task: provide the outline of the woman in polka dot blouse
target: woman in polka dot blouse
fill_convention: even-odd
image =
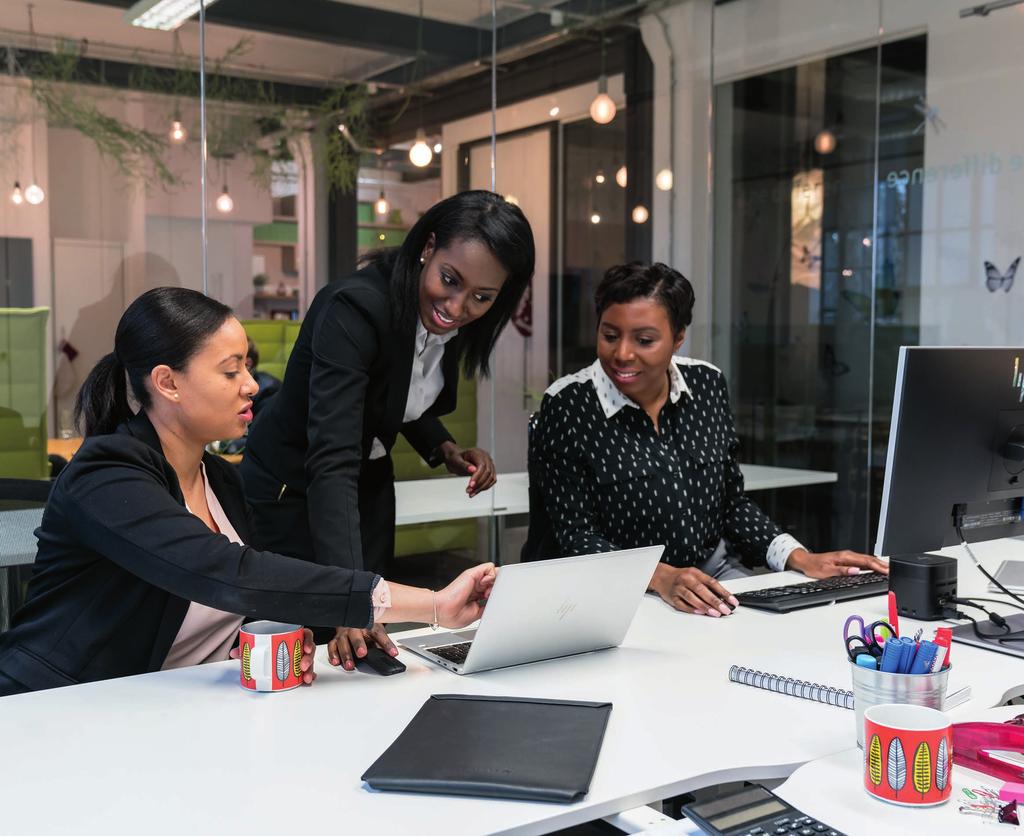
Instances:
[[[688,279],[666,265],[633,263],[610,268],[596,291],[598,360],[582,371],[559,379],[547,390],[530,438],[531,471],[559,550],[566,556],[665,543],[664,557],[648,587],[678,610],[712,616],[727,615],[738,602],[718,581],[748,573],[722,547],[723,537],[740,556],[763,561],[773,570],[794,569],[816,579],[868,569],[887,573],[887,566],[875,557],[846,551],[812,553],[774,523],[745,493],[737,456],[738,446],[724,375],[712,364],[676,355],[692,318],[694,295]]]

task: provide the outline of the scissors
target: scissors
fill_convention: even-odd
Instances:
[[[885,640],[896,635],[894,628],[887,622],[880,620],[867,624],[860,615],[852,615],[847,618],[844,624],[843,632],[844,644],[851,661],[855,660],[857,655],[864,653],[869,654],[876,658],[881,657]],[[877,629],[888,630],[888,636],[878,636]],[[851,632],[851,627],[856,627],[856,632]]]

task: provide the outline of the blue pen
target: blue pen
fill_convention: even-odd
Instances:
[[[880,663],[880,670],[884,672],[893,673],[899,672],[899,665],[902,655],[902,646],[896,638],[890,638],[885,644]]]
[[[933,641],[925,640],[920,642],[914,662],[910,670],[910,674],[924,674],[931,673],[931,669],[936,655],[938,651],[938,647]]]
[[[912,638],[908,636],[904,636],[899,639],[901,653],[900,662],[898,670],[899,673],[908,673],[913,663],[916,652],[916,644]]]

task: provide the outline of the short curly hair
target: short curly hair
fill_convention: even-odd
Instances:
[[[607,271],[594,293],[598,323],[603,314],[611,305],[626,303],[638,298],[654,299],[666,309],[674,334],[682,333],[691,323],[695,296],[691,284],[681,273],[662,263],[646,264],[638,261],[611,267]]]

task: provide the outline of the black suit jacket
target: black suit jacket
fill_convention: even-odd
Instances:
[[[191,601],[248,617],[271,618],[294,623],[364,626],[370,622],[373,574],[320,566],[234,544],[187,511],[175,473],[164,456],[156,432],[143,412],[110,434],[88,438],[55,483],[37,533],[39,548],[26,604],[14,615],[12,630],[0,636],[0,683],[5,676],[33,690],[160,670]],[[203,455],[210,484],[241,539],[245,541],[251,526],[236,469],[217,457]]]
[[[415,328],[394,327],[388,277],[373,265],[321,289],[312,303],[291,353],[280,392],[264,409],[250,431],[242,470],[248,497],[257,510],[258,543],[321,563],[356,569],[379,567],[393,541],[394,503],[390,462],[367,460],[375,437],[390,451],[400,431],[429,465],[438,465],[437,447],[452,438],[438,418],[456,408],[459,335],[446,344],[442,365],[444,387],[433,405],[416,421],[403,423],[415,347]],[[373,525],[360,527],[361,514],[376,513]],[[276,506],[293,502],[295,513]],[[366,539],[380,540],[372,547]]]

